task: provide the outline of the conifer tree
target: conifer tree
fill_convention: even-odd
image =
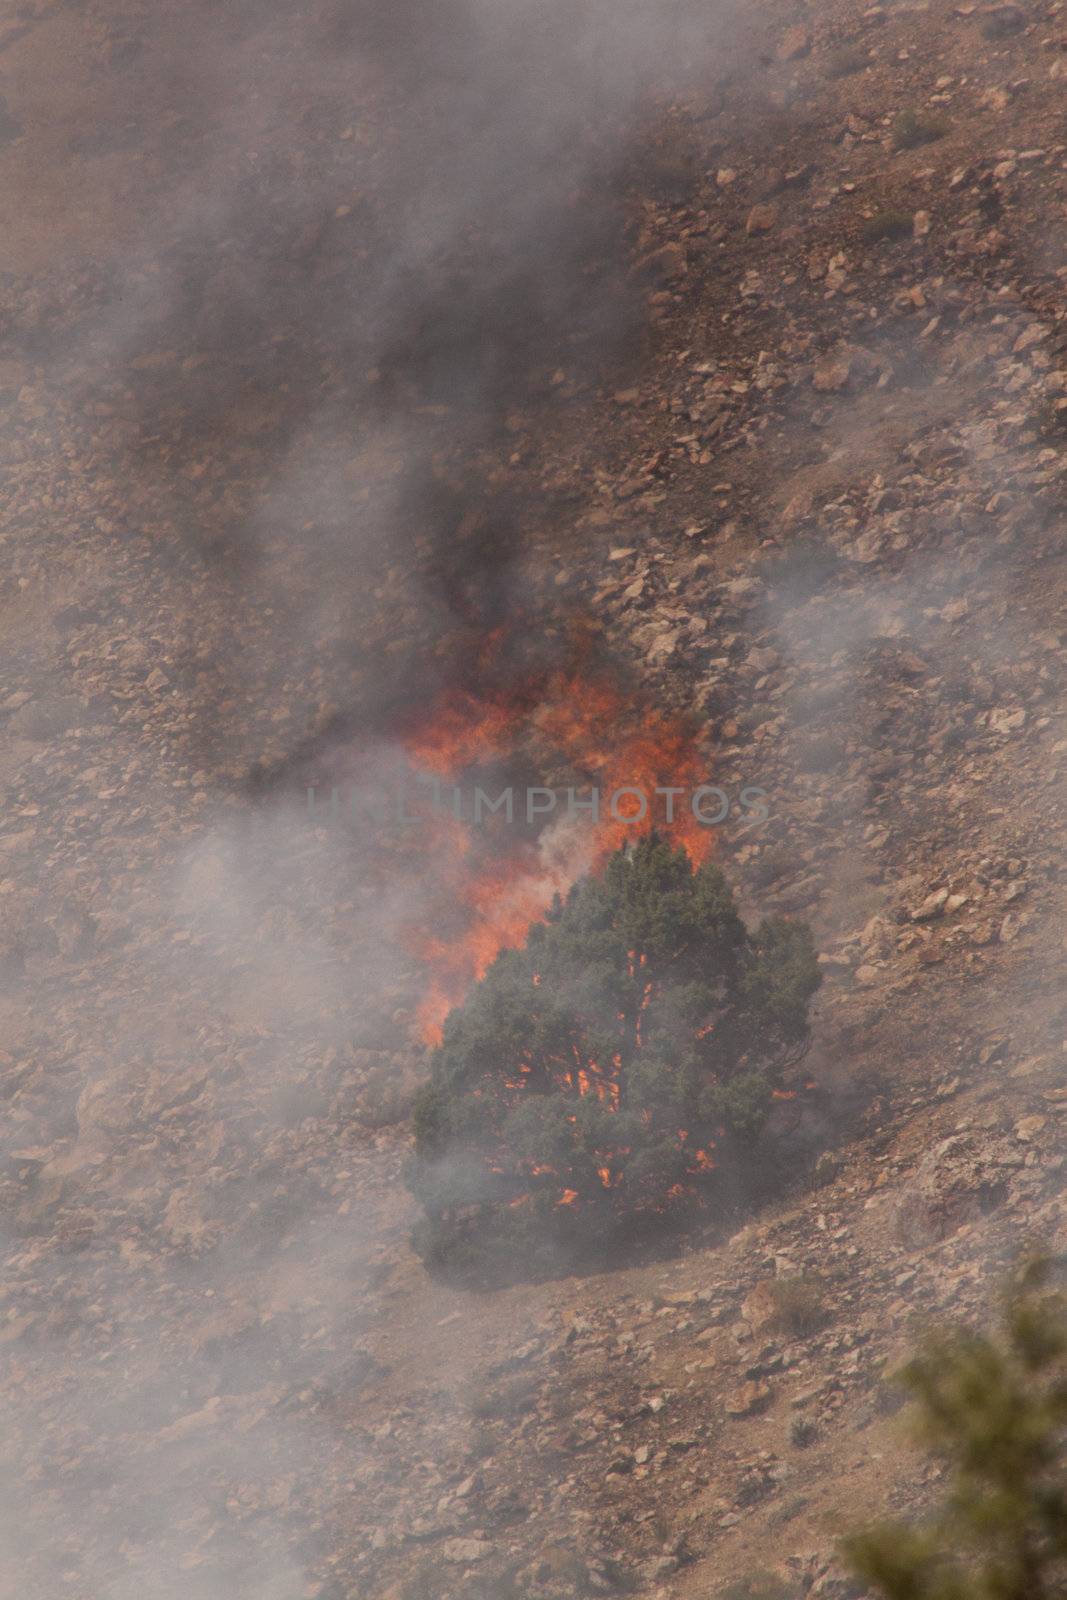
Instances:
[[[806,926],[775,917],[748,931],[721,872],[711,864],[695,869],[686,853],[651,835],[575,886],[530,933],[523,949],[503,951],[462,1007],[451,1013],[416,1108],[416,1154],[409,1180],[429,1219],[419,1235],[423,1249],[440,1256],[462,1239],[481,1247],[492,1237],[608,1241],[621,1225],[713,1184],[723,1165],[751,1146],[766,1118],[774,1091],[806,1047],[809,1002],[820,977]]]
[[[858,1577],[890,1600],[1062,1600],[1067,1594],[1067,1308],[1063,1294],[1048,1292],[1049,1263],[1028,1263],[1009,1288],[999,1330],[992,1336],[961,1328],[933,1338],[900,1376],[918,1401],[920,1437],[948,1467],[948,1487],[938,1512],[924,1525],[885,1524],[846,1540],[845,1553]]]

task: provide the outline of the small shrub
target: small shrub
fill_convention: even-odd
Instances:
[[[768,1531],[783,1527],[803,1514],[810,1504],[810,1499],[802,1495],[792,1495],[783,1500],[780,1505],[771,1509],[768,1514],[767,1525]]]
[[[1026,16],[1020,7],[1008,3],[992,6],[983,19],[981,30],[983,37],[992,41],[1007,38],[1021,31],[1026,25]]]
[[[356,1094],[355,1114],[359,1122],[368,1129],[377,1130],[406,1121],[410,1118],[420,1084],[420,1079],[415,1069],[397,1065],[376,1067],[369,1072]]]
[[[884,1379],[875,1385],[870,1403],[873,1417],[880,1419],[890,1418],[898,1414],[907,1405],[907,1394],[901,1385]]]
[[[936,141],[948,133],[949,125],[945,117],[912,108],[899,111],[892,125],[892,144],[898,150],[913,149]]]
[[[468,1413],[473,1420],[484,1423],[493,1420],[501,1420],[517,1416],[527,1409],[537,1389],[536,1379],[529,1375],[521,1375],[489,1387],[480,1387],[473,1385],[467,1390],[465,1397]]]
[[[773,719],[776,715],[774,708],[765,704],[756,704],[742,709],[737,715],[737,720],[743,731],[750,734],[765,723]]]
[[[836,50],[830,55],[827,66],[827,75],[832,80],[839,80],[856,74],[864,70],[870,63],[870,59],[866,51],[858,45],[846,45]]]
[[[714,1600],[795,1600],[797,1589],[773,1573],[767,1572],[757,1572],[718,1591]]]
[[[1038,424],[1042,432],[1047,435],[1067,434],[1067,395],[1058,393],[1046,397],[1038,408]]]
[[[691,158],[684,154],[676,153],[664,153],[651,167],[647,175],[647,186],[653,197],[667,204],[682,205],[691,199],[701,178]]]
[[[889,209],[878,213],[862,222],[861,233],[864,243],[870,245],[909,237],[913,231],[913,217],[904,211]]]
[[[473,1461],[481,1461],[494,1454],[498,1441],[493,1431],[482,1423],[471,1427],[467,1440],[467,1454],[469,1459]]]
[[[808,1336],[824,1327],[829,1318],[824,1288],[818,1281],[805,1276],[772,1280],[771,1293],[775,1308],[773,1327],[782,1332],[798,1337]]]
[[[694,194],[701,182],[701,164],[694,149],[688,147],[686,141],[674,137],[657,144],[642,145],[631,164],[630,175],[636,187],[651,198],[667,205],[679,205],[691,202]]]
[[[820,1187],[831,1183],[841,1171],[843,1163],[839,1155],[830,1151],[822,1151],[816,1161],[812,1176],[814,1184]]]
[[[798,850],[786,846],[778,845],[763,850],[750,869],[750,878],[756,888],[767,889],[784,878],[799,875],[805,868],[804,858]]]
[[[790,1440],[794,1447],[802,1450],[811,1446],[816,1440],[818,1436],[818,1427],[811,1419],[797,1416],[793,1421],[790,1428]]]

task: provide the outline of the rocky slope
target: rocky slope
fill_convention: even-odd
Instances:
[[[665,705],[698,709],[713,733],[716,783],[765,789],[770,821],[721,829],[721,860],[753,912],[778,908],[813,920],[826,973],[809,1067],[819,1091],[781,1114],[766,1208],[612,1271],[477,1294],[430,1281],[409,1249],[405,1109],[422,1064],[409,1027],[421,973],[386,945],[366,847],[312,818],[275,776],[390,675],[422,670],[464,628],[426,599],[442,552],[349,547],[347,517],[392,496],[407,437],[352,441],[345,362],[273,367],[271,352],[319,335],[301,309],[337,292],[367,220],[347,161],[397,109],[376,89],[353,109],[340,71],[291,82],[276,54],[233,145],[196,142],[218,114],[220,84],[174,71],[183,19],[122,8],[27,6],[0,34],[0,176],[13,220],[4,248],[0,434],[5,489],[0,607],[0,1023],[4,1539],[0,1595],[388,1596],[712,1595],[762,1570],[788,1595],[847,1593],[831,1562],[836,1532],[880,1505],[921,1505],[932,1473],[902,1448],[883,1372],[930,1316],[981,1313],[1009,1254],[1033,1235],[1064,1248],[1063,818],[1067,424],[1067,18],[1061,5],[824,2],[749,8],[734,18],[719,72],[650,111],[626,189],[628,234],[610,263],[640,296],[640,325],[598,369],[574,343],[506,394],[501,428],[457,429],[426,375],[398,377],[439,474],[459,497],[458,561],[491,543],[503,502],[523,543],[507,585],[533,607],[589,612]],[[180,258],[151,251],[142,224],[157,186],[209,167],[228,197],[222,222],[197,213]],[[260,319],[237,317],[249,276],[263,292]],[[299,417],[326,415],[309,444]]]

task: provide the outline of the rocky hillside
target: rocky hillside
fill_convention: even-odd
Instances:
[[[725,14],[711,62],[668,91],[646,84],[614,189],[623,212],[572,269],[604,293],[612,334],[582,300],[556,339],[506,304],[477,426],[430,361],[440,310],[365,358],[382,311],[357,275],[384,239],[400,276],[411,266],[374,173],[410,156],[437,109],[387,70],[352,84],[345,7],[271,17],[34,0],[0,28],[0,181],[8,198],[2,274],[0,672],[0,1216],[5,1538],[0,1597],[390,1600],[736,1595],[760,1572],[782,1598],[849,1594],[832,1561],[836,1534],[880,1506],[919,1507],[935,1474],[903,1448],[884,1372],[931,1316],[982,1313],[1005,1262],[1025,1238],[1067,1246],[1063,867],[1067,644],[1067,10],[1053,4],[770,2]],[[359,711],[468,648],[488,592],[551,634],[568,614],[590,617],[659,703],[706,719],[718,785],[764,789],[770,820],[724,823],[719,858],[753,914],[779,909],[813,921],[824,969],[806,1096],[784,1108],[767,1150],[767,1204],[756,1216],[717,1218],[673,1249],[597,1273],[477,1293],[431,1280],[409,1248],[408,1108],[424,1062],[410,1025],[424,975],[392,937],[404,911],[383,895],[368,843],[306,814],[298,778]],[[394,534],[369,539],[362,520],[388,505]],[[559,203],[584,213],[596,164]]]

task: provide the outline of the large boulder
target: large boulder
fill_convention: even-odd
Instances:
[[[1002,1142],[968,1133],[953,1135],[940,1141],[921,1159],[894,1208],[895,1231],[903,1244],[917,1250],[946,1238],[966,1224],[974,1222],[995,1209],[1006,1197],[1011,1167],[1018,1164],[1018,1155]]]

